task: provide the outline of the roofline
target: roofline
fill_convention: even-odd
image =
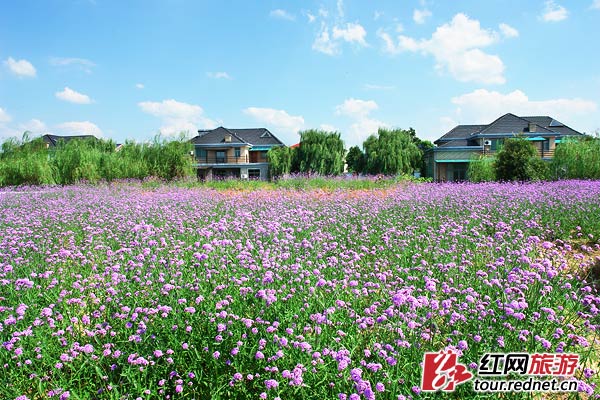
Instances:
[[[242,138],[233,131],[237,130],[264,130],[270,133],[271,137],[277,140],[282,146],[286,146],[284,142],[283,142],[276,136],[267,128],[263,127],[257,128],[228,128],[221,126],[210,130],[198,130],[198,137],[202,137],[208,133],[220,128],[223,128],[242,142],[252,146],[252,144],[248,143]],[[191,139],[192,141],[195,137]]]
[[[453,147],[435,147],[431,150],[436,151],[442,151],[461,150],[468,150],[479,151],[483,149],[483,146],[457,146]]]
[[[491,123],[484,129],[483,129],[477,134],[482,134],[481,132],[485,131],[487,129],[493,125],[496,122],[502,118],[506,117],[507,115],[511,115],[516,118],[520,119],[528,124],[533,124],[547,131],[549,131],[554,132],[549,129],[545,127],[539,125],[524,118],[525,117],[520,117],[512,113],[507,113],[499,117]]]

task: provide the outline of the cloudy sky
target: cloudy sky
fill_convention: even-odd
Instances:
[[[590,133],[600,129],[600,5],[600,0],[550,1],[490,0],[390,0],[386,1],[338,0],[277,1],[115,0],[5,0],[0,15],[0,139],[20,135],[27,130],[37,134],[92,134],[121,141],[127,139],[146,140],[159,133],[169,135],[222,125],[230,128],[267,127],[289,145],[298,142],[298,130],[317,128],[340,131],[347,146],[359,144],[379,127],[415,128],[419,137],[434,140],[458,123],[488,123],[507,111],[519,115],[549,115],[578,130]]]

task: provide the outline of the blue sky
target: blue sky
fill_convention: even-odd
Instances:
[[[298,142],[298,130],[317,128],[340,131],[347,146],[359,144],[380,126],[416,129],[418,137],[434,140],[457,124],[486,123],[509,111],[518,115],[549,115],[580,131],[592,133],[600,129],[600,0],[565,1],[475,0],[417,0],[233,1],[137,0],[125,1],[91,0],[6,0],[0,14],[0,139],[21,135],[26,129],[36,134],[94,134],[121,142],[127,139],[148,140],[160,131],[164,136],[222,125],[231,128],[267,127],[289,145]]]

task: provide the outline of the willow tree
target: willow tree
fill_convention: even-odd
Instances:
[[[345,152],[344,143],[341,138],[339,133],[319,130],[307,130],[300,132],[301,139],[299,147],[297,150],[297,156],[299,171],[302,172],[316,173],[322,175],[337,175],[342,173],[344,169]]]
[[[562,139],[561,143],[557,145],[552,163],[552,168],[555,172],[555,176],[559,178],[578,179],[600,179],[600,138],[589,136],[578,138],[570,138]]]
[[[420,169],[422,157],[422,151],[415,142],[411,130],[396,129],[392,130],[380,128],[377,135],[372,135],[367,138],[363,144],[366,162],[366,169],[369,173],[398,174],[412,174],[414,170]]]
[[[286,146],[279,146],[270,149],[267,153],[267,159],[269,162],[270,173],[271,177],[275,177],[287,174],[291,172],[293,153],[293,149]]]

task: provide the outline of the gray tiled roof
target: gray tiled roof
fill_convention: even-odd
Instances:
[[[554,119],[548,116],[526,116],[522,118],[554,131],[559,133],[563,135],[581,135],[583,134],[567,126],[561,122]]]
[[[508,113],[500,117],[479,133],[482,134],[500,134],[513,133],[515,134],[527,132],[529,131],[529,125],[530,121],[510,113]],[[552,133],[552,131],[537,124],[535,134]]]
[[[222,127],[217,128],[212,130],[198,130],[198,136],[192,138],[191,142],[194,144],[206,144],[229,143],[248,143],[230,130],[226,128]],[[231,136],[231,142],[225,142],[225,136]]]
[[[264,128],[252,128],[250,129],[228,129],[231,131],[235,132],[238,136],[242,138],[247,142],[253,145],[283,145],[283,143],[271,133],[268,129]]]
[[[457,147],[468,146],[468,141],[465,139],[455,139],[450,141],[444,142],[438,145],[438,148],[451,147]]]
[[[469,138],[472,134],[477,133],[484,129],[488,125],[458,125],[440,138],[434,143],[441,142],[459,139],[465,139]]]
[[[270,145],[283,145],[283,143],[269,131],[265,128],[237,129],[219,127],[212,130],[199,130],[198,135],[190,141],[194,144],[212,144],[225,143],[225,135],[231,135],[231,142],[227,143],[245,143],[253,145],[269,146]]]

